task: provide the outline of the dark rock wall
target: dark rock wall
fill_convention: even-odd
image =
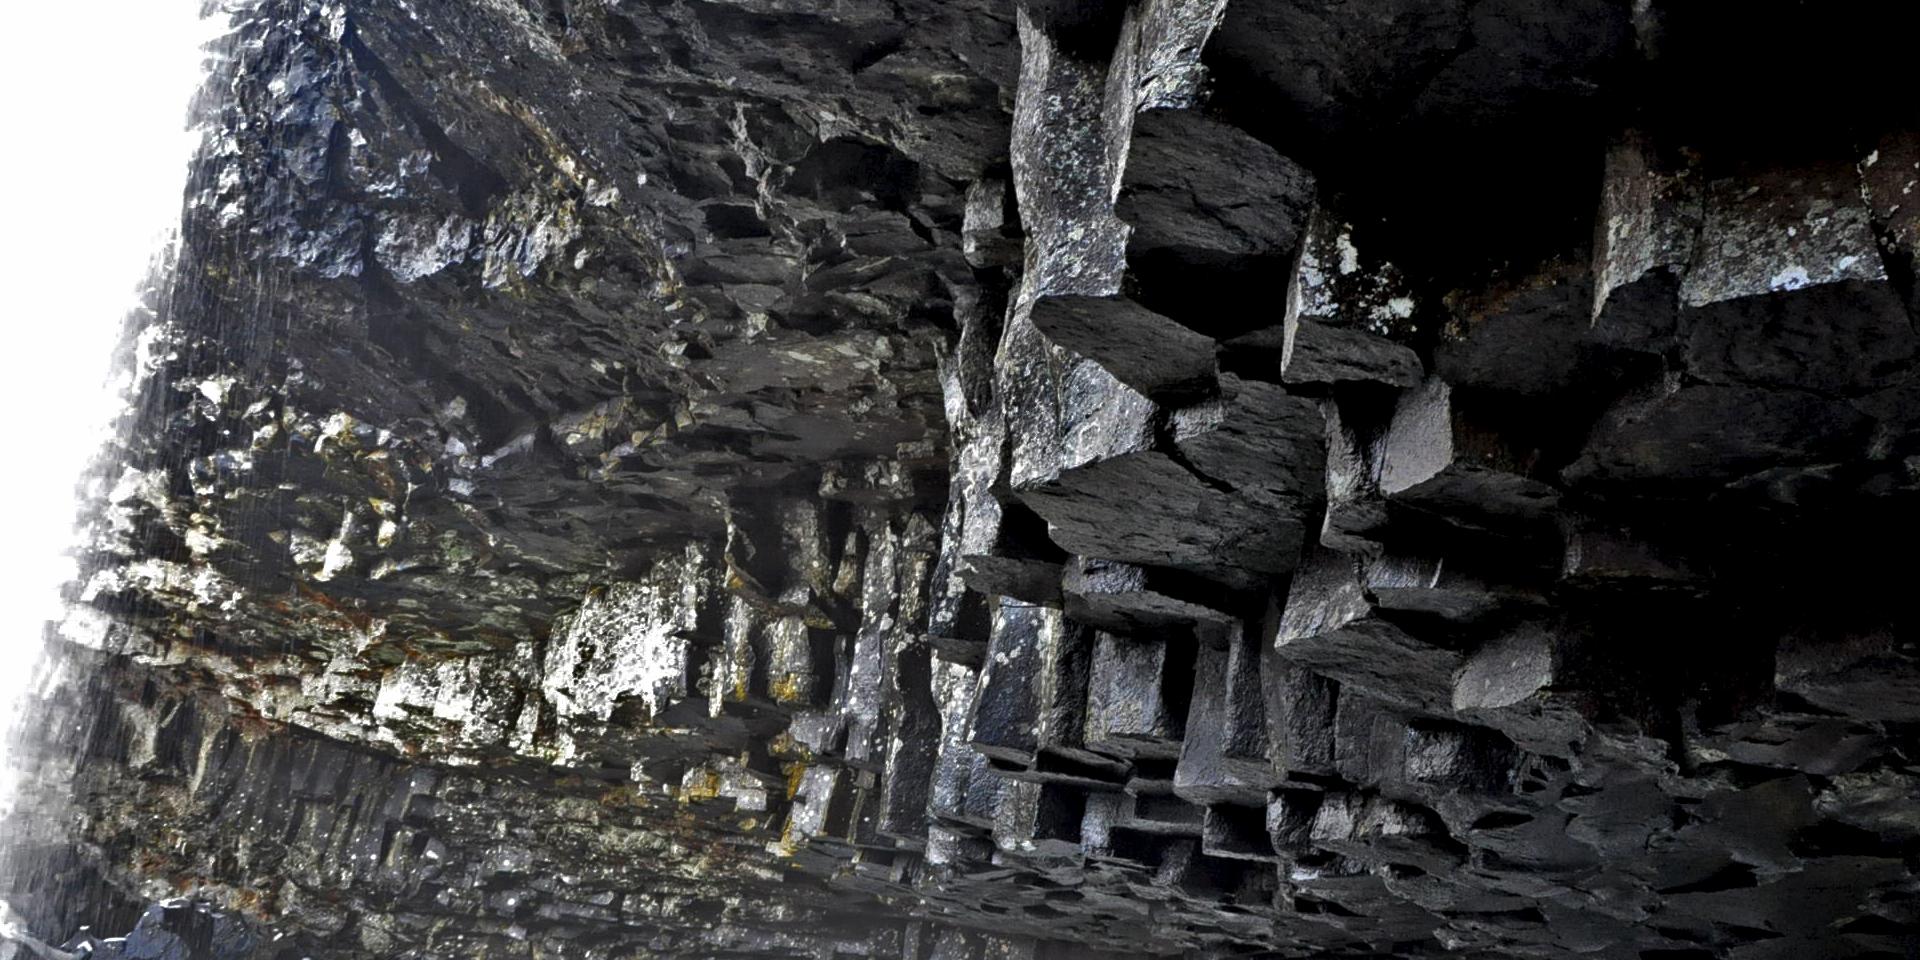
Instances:
[[[92,485],[83,580],[50,640],[24,730],[25,782],[4,869],[13,906],[46,927],[129,924],[144,900],[195,891],[259,924],[259,957],[783,957],[966,960],[1156,954],[1589,956],[1665,960],[1909,956],[1920,944],[1920,677],[1905,584],[1920,448],[1916,267],[1920,132],[1901,54],[1918,18],[1894,5],[1393,0],[439,2],[267,0],[240,8],[212,69],[180,241],[128,334],[129,412]]]

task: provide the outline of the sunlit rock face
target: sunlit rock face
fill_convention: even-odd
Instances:
[[[120,440],[90,480],[84,565],[28,706],[23,793],[4,857],[7,898],[38,930],[130,928],[149,901],[193,893],[249,925],[230,952],[251,957],[1017,959],[1108,956],[1898,957],[1920,948],[1920,676],[1903,554],[1920,531],[1919,126],[1904,54],[1920,22],[1891,5],[1509,0],[920,0],[432,3],[263,0],[240,8],[212,66],[179,247],[130,328],[123,363],[136,377]]]

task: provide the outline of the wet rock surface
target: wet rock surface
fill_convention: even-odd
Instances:
[[[234,957],[1027,959],[1114,955],[1623,957],[1638,960],[1905,957],[1920,946],[1920,660],[1902,554],[1920,528],[1915,115],[1890,38],[1913,36],[1914,13],[1868,4],[1761,3],[1749,15],[1652,2],[1209,0],[407,4],[274,0],[235,8],[208,86],[181,237],[128,329],[123,432],[89,482],[83,565],[28,702],[4,896],[35,930],[132,930],[149,903],[189,894],[220,912]]]

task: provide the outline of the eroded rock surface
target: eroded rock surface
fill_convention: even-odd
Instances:
[[[234,941],[264,957],[1041,959],[1118,955],[1603,957],[1648,960],[1903,957],[1920,948],[1920,658],[1901,556],[1920,516],[1920,338],[1914,330],[1920,126],[1898,59],[1916,16],[1888,5],[1763,3],[1738,13],[1661,0],[1332,3],[1321,0],[929,0],[407,3],[274,0],[237,6],[208,86],[181,239],[128,330],[124,430],[90,481],[83,572],[33,685],[5,897],[37,928],[130,926],[147,902],[190,893],[249,926]]]

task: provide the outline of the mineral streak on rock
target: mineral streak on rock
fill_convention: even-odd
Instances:
[[[1747,960],[1911,957],[1920,947],[1920,652],[1901,553],[1920,520],[1920,121],[1905,72],[1920,13],[1889,5],[1758,0],[1738,12],[1668,0],[1096,0],[697,0],[652,4],[267,0],[235,6],[208,84],[180,242],[128,326],[124,428],[89,480],[81,569],[26,706],[3,895],[32,931],[130,928],[150,904],[189,894],[221,917],[232,957],[1087,960],[1110,956]]]

